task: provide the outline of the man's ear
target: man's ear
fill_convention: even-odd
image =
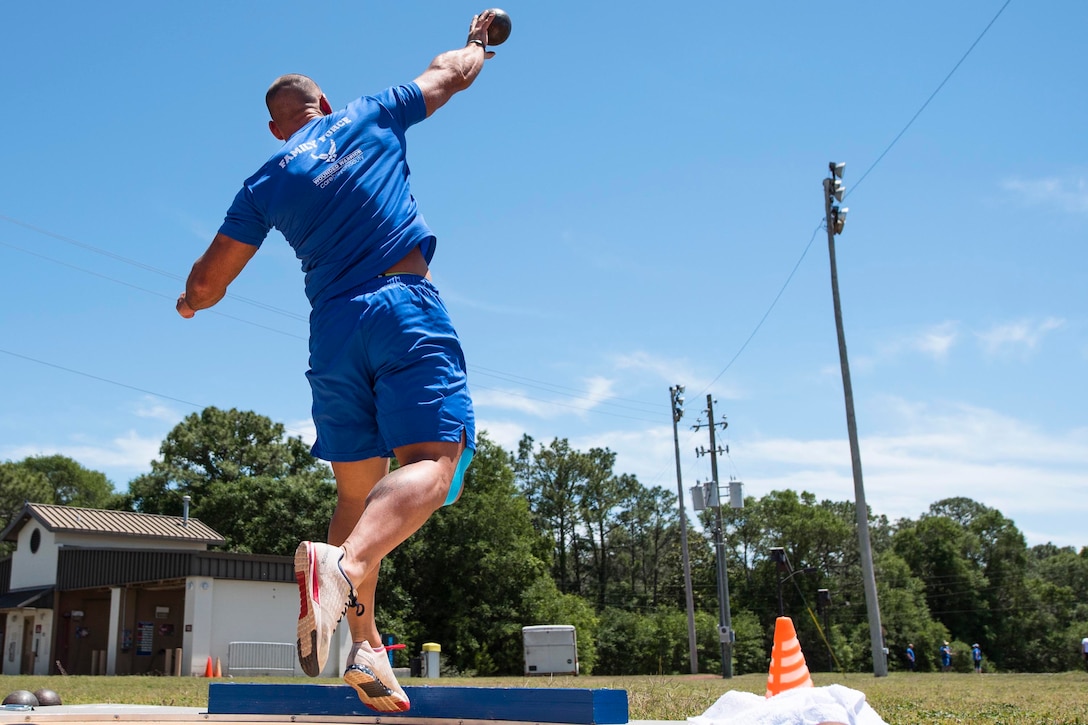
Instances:
[[[282,141],[286,140],[283,135],[279,130],[277,124],[271,119],[268,123],[269,129],[273,136],[277,139]]]
[[[333,111],[331,105],[326,96],[322,94],[319,100],[319,107],[324,115],[330,115]]]

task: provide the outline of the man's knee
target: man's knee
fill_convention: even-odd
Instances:
[[[444,507],[452,504],[457,501],[462,491],[464,478],[465,473],[472,460],[474,453],[472,449],[466,447],[461,453],[454,471],[450,484],[446,499],[443,504]]]

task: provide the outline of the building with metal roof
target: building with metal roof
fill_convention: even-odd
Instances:
[[[209,657],[230,669],[232,653],[245,651],[250,661],[233,665],[250,673],[302,674],[295,663],[285,672],[283,648],[294,649],[294,624],[299,609],[292,557],[228,552],[211,549],[226,544],[222,535],[186,513],[181,517],[34,503],[28,503],[0,535],[0,540],[16,543],[14,554],[0,561],[0,642],[3,646],[1,674],[132,674],[203,675]],[[346,626],[334,648],[346,647]],[[330,655],[330,672],[340,664]],[[269,645],[258,648],[234,646],[244,644]]]

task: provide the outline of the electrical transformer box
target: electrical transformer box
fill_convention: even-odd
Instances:
[[[572,625],[538,625],[523,627],[525,675],[560,674],[578,675],[578,662],[576,644],[576,628]]]

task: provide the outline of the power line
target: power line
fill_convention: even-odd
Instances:
[[[169,272],[128,257],[123,256],[64,235],[59,234],[0,213],[0,219],[93,253],[151,272],[172,280],[184,283],[185,277]],[[256,307],[302,321],[308,321],[308,316],[273,306],[263,302],[232,293],[231,298]]]
[[[905,134],[971,53],[1004,11],[1012,0],[1006,1],[962,56],[898,134],[893,139],[877,158],[853,185],[847,193],[848,197],[877,166]],[[722,370],[706,387],[703,392],[724,375],[745,349],[760,329],[790,283],[801,263],[807,254],[817,234],[825,226],[822,220],[813,233],[808,243],[776,296],[749,336]]]
[[[160,393],[79,370],[0,348],[0,352],[10,356],[41,365],[109,384],[189,406],[198,409],[205,407],[200,404]]]
[[[851,188],[851,194],[882,161],[925,110],[996,22],[1012,0],[1007,0],[917,111]],[[0,219],[96,254],[145,270],[176,281],[183,281],[183,277],[141,262],[42,228],[0,213]],[[822,227],[822,222],[815,230],[783,284],[752,331],[725,366],[704,388],[704,393],[729,370],[758,333],[791,282],[809,250],[817,234]],[[479,366],[481,374],[527,385],[572,398],[620,408],[626,407],[605,401],[595,401],[589,397],[560,392],[575,389],[543,382]],[[193,404],[168,396],[60,366],[6,350],[0,350],[8,354],[41,364],[171,400]],[[232,293],[229,298],[297,320],[306,321],[306,316]],[[542,400],[509,391],[501,391],[507,394],[553,405],[649,422],[657,422],[633,416],[624,416],[574,405]],[[167,296],[128,283],[56,260],[49,260],[159,297]],[[303,337],[218,312],[223,317],[299,339]],[[637,401],[628,401],[640,406],[646,406],[647,410],[629,409],[649,413],[660,410],[660,406]],[[0,241],[5,246],[46,259],[50,258]],[[498,390],[485,386],[476,386],[485,389]]]
[[[882,160],[917,119],[936,96],[974,49],[1013,0],[1006,1],[959,60],[903,128],[870,166],[852,186],[851,190],[846,193],[847,197],[856,189],[869,174]]]
[[[20,247],[0,240],[0,245],[53,263],[62,266],[124,286],[160,298],[174,302],[176,298],[157,291],[152,290],[97,272]],[[272,327],[234,316],[219,310],[206,310],[211,314],[292,338],[303,340],[307,340],[308,338]]]
[[[30,362],[94,380],[118,387],[124,388],[162,399],[183,404],[199,410],[204,409],[208,406],[136,386],[69,367],[50,362],[9,350],[0,348],[1,353]],[[286,432],[293,433],[301,438],[303,433],[285,428]]]
[[[474,383],[473,388],[491,390],[522,399],[559,407],[645,422],[656,423],[657,419],[621,414],[601,409],[596,406],[608,406],[620,409],[651,414],[651,411],[613,403],[609,400],[600,400],[581,394],[566,393],[553,388],[577,389],[560,386],[543,387],[550,384],[529,385],[550,392],[586,402],[589,406],[573,404],[533,397],[517,391],[511,391]],[[0,245],[34,257],[163,299],[174,301],[174,297],[113,277],[0,240]],[[218,309],[211,309],[204,312],[295,339],[306,341],[307,337],[225,313]],[[510,380],[515,379],[532,380],[473,365],[473,371],[481,375]],[[136,262],[131,262],[142,268],[155,269]],[[265,306],[270,311],[281,313],[277,308]],[[45,230],[29,227],[37,231],[48,234]],[[117,256],[107,252],[107,256]],[[118,256],[121,260],[131,261]],[[25,358],[34,362],[34,358]],[[170,396],[159,395],[166,398]]]
[[[574,388],[543,382],[481,366],[474,366],[473,371],[479,374],[536,388],[584,402],[590,405],[578,405],[537,398],[522,393],[476,384],[472,387],[497,391],[514,397],[564,408],[647,422],[656,423],[657,419],[614,413],[599,407],[603,406],[649,414],[660,411],[662,406],[624,398],[613,399],[629,402],[642,407],[636,407],[588,396]],[[151,271],[171,279],[185,281],[181,277],[140,262],[21,221],[1,214],[0,219],[14,223],[36,232],[145,270]],[[173,301],[174,297],[6,242],[0,241],[1,245],[28,255],[161,298]],[[307,340],[307,337],[234,316],[217,309],[206,312],[295,339]],[[303,316],[257,301],[231,294],[228,297],[292,319],[307,320]]]

